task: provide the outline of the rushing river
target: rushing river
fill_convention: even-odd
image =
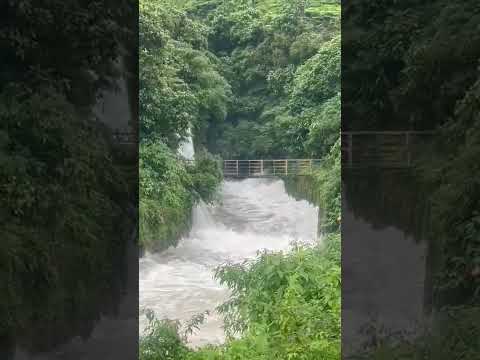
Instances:
[[[214,270],[218,265],[228,262],[238,262],[255,256],[259,250],[287,250],[294,241],[310,243],[316,241],[318,216],[318,208],[305,201],[297,201],[287,195],[282,181],[269,179],[248,179],[240,181],[226,181],[221,185],[219,200],[211,207],[201,202],[193,211],[193,227],[189,236],[181,240],[178,247],[159,254],[149,254],[140,260],[140,309],[152,309],[158,317],[184,321],[189,320],[192,316],[208,310],[212,312],[198,331],[190,339],[191,346],[222,342],[224,338],[221,319],[214,309],[228,297],[228,290],[213,279]],[[140,329],[144,328],[146,320],[143,316],[140,321]]]

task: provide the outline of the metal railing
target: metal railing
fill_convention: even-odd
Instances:
[[[321,159],[261,159],[259,160],[223,160],[223,173],[225,177],[236,177],[240,178],[251,177],[264,177],[287,176],[302,176],[321,166]]]
[[[348,168],[369,167],[392,168],[407,168],[412,166],[414,161],[419,155],[419,145],[425,143],[426,137],[431,137],[435,131],[347,131],[341,133],[342,166]],[[257,160],[223,160],[224,177],[257,177],[303,175],[321,166],[321,160],[317,159],[261,159]],[[115,132],[112,137],[119,145],[130,145],[137,144],[136,134],[129,132]]]
[[[368,167],[393,168],[407,168],[412,166],[414,160],[419,156],[419,145],[425,143],[426,137],[430,137],[435,133],[432,131],[350,131],[341,133],[342,166],[347,168]]]

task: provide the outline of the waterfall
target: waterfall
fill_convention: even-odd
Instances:
[[[181,143],[178,150],[180,155],[184,158],[188,160],[194,160],[195,155],[192,137],[190,129],[189,128],[187,138]]]
[[[193,214],[192,229],[199,229],[207,227],[211,227],[215,226],[215,221],[210,210],[208,205],[201,199],[198,204],[193,208]]]
[[[282,180],[262,179],[248,179],[241,181],[224,181],[220,189],[220,201],[212,205],[199,202],[194,209],[192,229],[189,235],[182,239],[177,247],[158,254],[149,254],[140,260],[140,308],[152,309],[159,318],[177,319],[183,322],[187,321],[193,316],[207,310],[212,311],[200,331],[190,338],[190,345],[194,347],[211,343],[220,343],[224,341],[221,317],[215,311],[216,306],[222,303],[228,298],[229,292],[213,278],[214,270],[218,265],[228,262],[241,262],[255,257],[258,251],[264,249],[276,251],[288,250],[294,241],[313,244],[322,239],[317,240],[318,208],[303,200],[297,201],[287,194]],[[145,327],[145,318],[140,318],[140,329]]]

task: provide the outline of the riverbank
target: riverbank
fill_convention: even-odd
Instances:
[[[165,250],[169,247],[178,245],[178,241],[190,231],[192,222],[192,208],[199,200],[210,201],[213,197],[223,177],[217,161],[207,154],[200,155],[196,162],[190,165],[185,162],[179,161],[177,155],[164,144],[159,141],[146,143],[140,145],[140,231],[140,245],[142,252],[147,251],[156,252]]]
[[[282,359],[299,351],[307,359],[338,359],[340,348],[340,236],[338,232],[323,235],[320,241],[315,240],[318,227],[318,208],[305,200],[295,199],[286,192],[283,181],[279,179],[247,179],[239,181],[228,181],[223,183],[220,201],[213,207],[204,206],[196,207],[192,233],[177,246],[164,253],[142,259],[140,293],[143,306],[154,310],[158,318],[179,319],[182,324],[181,328],[171,322],[152,319],[142,336],[140,359],[162,358],[179,360],[230,359],[267,359],[267,354]],[[194,334],[184,333],[189,325],[200,328]],[[220,313],[203,314],[205,310],[213,310],[218,303]],[[226,335],[221,328],[222,319],[225,323]],[[297,245],[290,247],[290,242],[299,241]],[[269,251],[255,253],[263,247]],[[191,350],[192,343],[200,348]]]

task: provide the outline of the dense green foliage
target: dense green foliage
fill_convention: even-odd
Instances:
[[[424,5],[412,3],[411,8],[399,3],[378,4],[371,8],[376,14],[376,22],[370,22],[371,14],[367,11],[361,12],[345,6],[345,28],[348,34],[365,34],[360,37],[347,36],[344,40],[348,60],[344,69],[345,78],[359,81],[346,82],[344,110],[344,116],[350,120],[345,125],[350,129],[438,129],[435,142],[430,149],[426,149],[424,159],[419,165],[420,173],[417,177],[417,186],[430,194],[431,217],[427,237],[433,240],[442,254],[439,283],[443,288],[438,291],[456,293],[468,301],[476,301],[480,282],[467,274],[476,269],[480,248],[478,242],[478,196],[480,189],[477,181],[478,167],[474,159],[478,158],[480,134],[478,130],[480,42],[478,35],[468,36],[476,27],[480,18],[480,11],[475,1],[455,2],[436,0]],[[452,297],[446,296],[441,302],[448,303]],[[368,1],[362,3],[368,9]]]
[[[140,106],[140,125],[142,140],[149,138],[160,138],[173,148],[177,145],[191,127],[198,129],[207,121],[223,121],[230,90],[228,83],[218,72],[214,57],[207,50],[207,28],[198,22],[191,20],[183,13],[170,6],[154,1],[141,0],[140,5],[140,92],[139,96]]]
[[[346,4],[343,19],[345,27],[344,48],[345,65],[342,70],[345,77],[343,116],[350,120],[345,125],[350,130],[381,129],[395,129],[438,130],[431,146],[424,151],[416,173],[411,175],[407,187],[403,177],[375,173],[372,184],[383,184],[383,188],[399,188],[398,195],[391,200],[392,204],[406,204],[396,215],[389,218],[389,225],[410,227],[412,209],[419,205],[428,210],[425,222],[421,221],[423,239],[427,239],[431,258],[428,271],[432,274],[434,284],[432,298],[436,318],[447,312],[454,314],[449,321],[437,322],[433,331],[414,344],[405,345],[411,349],[401,357],[396,346],[389,344],[372,353],[370,358],[424,358],[441,359],[478,357],[478,321],[472,324],[471,319],[477,317],[480,291],[480,245],[479,198],[480,192],[478,159],[480,152],[480,119],[478,115],[480,92],[480,38],[475,31],[480,19],[480,9],[476,1],[460,1],[437,0],[428,2],[383,2],[359,1],[354,5]],[[453,341],[448,336],[459,326],[466,326]],[[468,307],[457,311],[458,304]],[[369,221],[376,221],[372,212]],[[419,189],[419,195],[413,188]]]
[[[192,206],[190,194],[197,193],[203,198],[211,194],[216,181],[206,178],[208,161],[192,170],[176,161],[173,152],[188,127],[192,125],[197,149],[203,146],[225,158],[313,157],[323,159],[324,165],[316,172],[307,176],[310,185],[302,187],[291,178],[298,195],[320,205],[323,210],[322,229],[325,235],[322,243],[312,247],[299,246],[288,253],[263,253],[250,262],[223,266],[217,269],[216,278],[232,290],[231,299],[218,308],[224,317],[228,338],[226,344],[194,350],[187,349],[184,336],[179,335],[178,325],[150,318],[150,325],[141,341],[140,358],[151,360],[175,359],[180,360],[327,360],[340,359],[340,239],[338,223],[340,212],[340,66],[339,7],[337,2],[326,4],[315,1],[241,1],[197,0],[178,2],[150,0],[142,2],[141,28],[143,21],[154,30],[161,27],[164,41],[153,60],[147,59],[151,53],[147,45],[141,54],[148,70],[143,76],[148,94],[141,95],[146,119],[142,126],[143,138],[150,139],[141,145],[141,205],[146,216],[142,222],[146,241],[171,237],[189,221],[182,209]],[[162,91],[161,95],[150,92],[148,82],[155,78],[155,91]],[[159,117],[163,118],[162,129],[155,129]],[[157,135],[164,144],[159,146]],[[158,101],[159,107],[150,106]]]
[[[159,143],[142,143],[140,149],[141,156],[139,160],[140,188],[140,234],[141,244],[148,249],[161,250],[171,245],[175,245],[179,238],[188,228],[190,219],[189,214],[193,204],[193,200],[190,193],[191,181],[188,175],[186,167],[181,165],[165,144]]]
[[[480,185],[477,180],[480,175],[480,169],[478,165],[478,157],[480,153],[480,119],[478,110],[480,109],[480,78],[466,91],[465,95],[455,106],[455,115],[442,126],[438,141],[433,145],[436,156],[433,160],[429,157],[429,162],[422,165],[422,181],[435,190],[432,203],[432,208],[430,236],[437,242],[442,252],[440,262],[439,275],[436,291],[438,305],[473,303],[478,305],[480,301],[480,248]]]
[[[194,201],[202,199],[206,201],[211,200],[222,175],[217,161],[209,156],[199,154],[194,164],[183,164],[161,140],[152,142],[142,142],[140,146],[141,157],[139,162],[140,184],[140,240],[143,247],[149,250],[163,250],[172,245],[176,245],[181,236],[185,234],[190,228],[191,212]]]
[[[185,139],[190,130],[196,135],[211,122],[223,121],[230,92],[230,87],[224,78],[218,73],[215,57],[207,51],[207,27],[191,19],[169,4],[146,0],[140,2],[140,128],[141,134],[140,159],[140,240],[143,247],[149,250],[162,250],[171,245],[175,245],[179,239],[189,228],[192,207],[195,201],[201,198],[208,201],[212,196],[221,177],[217,162],[201,152],[197,146],[197,160],[192,167],[177,157],[177,149],[180,142]]]
[[[140,343],[139,353],[142,360],[183,360],[188,355],[189,351],[187,347],[184,343],[184,339],[179,334],[179,323],[166,320],[158,320],[151,311],[146,313],[149,323],[146,332],[148,336],[144,337]]]
[[[317,5],[313,2],[308,6],[302,1],[257,2],[257,7],[249,1],[228,1],[220,2],[210,1],[196,6],[191,12],[203,19],[212,29],[209,38],[210,46],[217,56],[222,59],[224,75],[231,85],[234,96],[224,123],[214,123],[209,125],[206,142],[211,149],[226,158],[237,158],[308,157],[325,155],[338,136],[340,125],[339,93],[340,83],[340,59],[339,16],[329,13],[316,17],[309,16],[308,10],[321,10],[324,5]]]
[[[10,335],[25,349],[46,350],[74,335],[87,336],[103,309],[116,307],[113,301],[118,294],[113,291],[121,279],[112,280],[118,264],[123,258],[124,245],[131,234],[120,235],[123,229],[130,232],[132,216],[124,211],[134,199],[135,187],[128,188],[122,172],[114,161],[114,155],[107,130],[95,119],[93,108],[100,90],[108,88],[116,76],[115,61],[129,35],[125,29],[132,9],[125,2],[93,1],[88,3],[53,1],[3,2],[0,6],[0,50],[3,56],[0,71],[0,211],[0,339]]]
[[[224,350],[226,354],[238,352],[243,348],[244,354],[254,354],[249,344],[256,343],[258,359],[282,359],[338,359],[340,354],[340,236],[336,234],[325,239],[326,247],[316,247],[312,249],[298,248],[287,254],[277,253],[260,255],[252,264],[243,264],[221,268],[217,272],[217,278],[231,289],[233,294],[230,301],[219,307],[226,317],[227,333],[241,332],[246,339],[236,340]]]

